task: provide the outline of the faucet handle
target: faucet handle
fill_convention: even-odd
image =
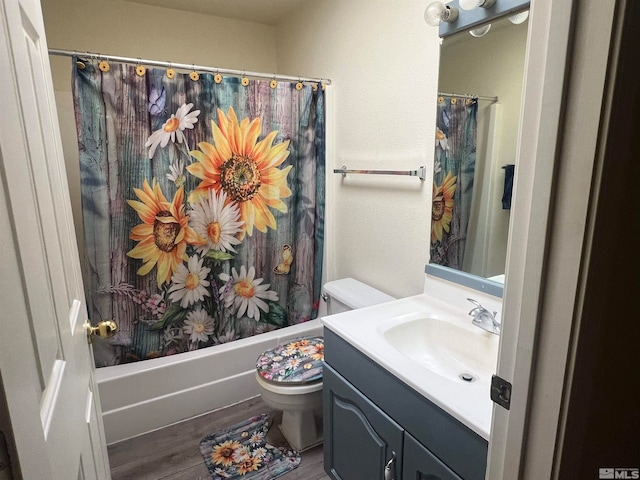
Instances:
[[[477,307],[480,308],[484,308],[479,302],[474,299],[470,298],[467,298],[468,301],[472,303]]]

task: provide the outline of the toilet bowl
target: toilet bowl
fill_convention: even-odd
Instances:
[[[271,407],[283,412],[282,421],[279,427],[283,435],[293,449],[303,451],[322,443],[322,366],[324,355],[324,346],[322,336],[295,338],[263,353],[256,362],[256,379],[264,402]],[[327,304],[327,311],[329,315],[394,300],[394,298],[369,286],[351,278],[346,278],[325,283],[323,298]]]

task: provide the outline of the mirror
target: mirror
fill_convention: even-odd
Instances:
[[[485,278],[499,277],[505,272],[506,251],[510,211],[510,185],[517,163],[516,150],[519,127],[528,21],[521,14],[519,18],[507,17],[492,22],[488,29],[476,26],[471,33],[464,31],[443,39],[440,58],[438,110],[434,167],[434,197],[432,209],[431,263],[446,266]]]

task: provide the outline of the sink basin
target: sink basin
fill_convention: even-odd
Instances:
[[[393,325],[382,332],[383,336],[390,346],[420,365],[441,376],[464,383],[472,383],[476,380],[486,382],[495,371],[497,359],[498,337],[473,326],[460,325],[437,318],[423,317],[409,320]]]

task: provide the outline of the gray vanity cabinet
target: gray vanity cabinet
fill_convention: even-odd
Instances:
[[[325,419],[330,425],[324,436],[324,447],[325,469],[334,480],[369,479],[384,479],[385,466],[393,473],[397,465],[402,463],[403,430],[400,426],[365,397],[341,378],[331,367],[326,367],[323,373],[324,391]],[[396,475],[388,478],[399,479]]]
[[[323,376],[324,468],[330,478],[338,480],[484,480],[488,442],[387,371],[333,332],[325,328],[325,367]]]

